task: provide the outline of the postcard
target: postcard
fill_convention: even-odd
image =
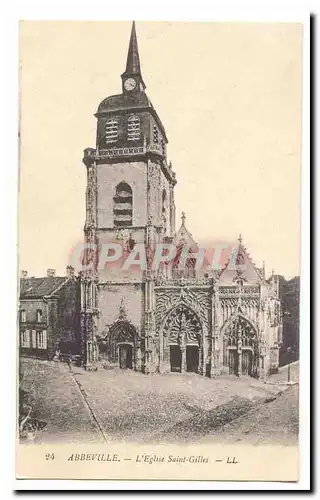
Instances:
[[[16,474],[18,479],[46,479],[276,481],[293,482],[299,480],[299,391],[300,217],[302,105],[302,23],[288,22],[25,21],[20,22],[20,88],[19,277],[17,350],[18,366],[17,384],[19,417],[17,425]]]

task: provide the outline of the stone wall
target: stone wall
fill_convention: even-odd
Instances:
[[[136,328],[138,332],[141,332],[143,327],[143,318],[144,298],[143,287],[142,283],[123,285],[119,284],[109,285],[98,285],[98,307],[99,311],[98,332],[98,336],[105,337],[109,330],[109,327],[121,317],[125,316],[128,321]]]
[[[131,162],[100,164],[97,168],[97,183],[98,189],[97,204],[98,220],[97,222],[98,228],[114,228],[113,217],[113,199],[118,183],[125,182],[132,188],[133,202],[133,226],[145,226],[147,223],[147,166],[145,162],[141,161],[131,161]]]

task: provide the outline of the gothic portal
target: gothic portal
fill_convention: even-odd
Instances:
[[[146,88],[141,71],[135,24],[133,22],[125,70],[121,77],[122,93],[105,98],[99,105],[95,116],[97,120],[96,148],[85,149],[83,161],[87,170],[86,217],[84,230],[85,242],[101,250],[107,242],[118,242],[127,257],[141,243],[151,252],[158,243],[172,243],[178,250],[172,262],[156,272],[149,268],[140,271],[135,265],[120,271],[117,265],[105,267],[97,266],[97,255],[88,251],[85,257],[85,266],[81,276],[81,328],[82,352],[87,370],[101,360],[111,368],[141,371],[145,373],[164,372],[182,373],[187,372],[210,377],[220,375],[263,377],[278,366],[278,354],[282,339],[282,322],[279,298],[278,284],[273,276],[266,280],[264,268],[257,267],[251,259],[240,236],[236,248],[236,254],[229,258],[222,270],[215,271],[208,265],[197,271],[193,255],[198,246],[186,226],[186,218],[183,213],[180,228],[176,231],[175,197],[176,175],[167,156],[168,139],[162,121],[145,92]],[[179,259],[186,249],[185,267],[180,268]]]

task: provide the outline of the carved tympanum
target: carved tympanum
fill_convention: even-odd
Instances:
[[[170,343],[175,343],[179,344],[186,343],[196,343],[200,344],[200,342],[202,331],[201,325],[198,317],[193,311],[184,305],[180,305],[173,309],[165,321],[163,332]]]

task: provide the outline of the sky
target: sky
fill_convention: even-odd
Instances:
[[[299,275],[300,231],[301,112],[302,70],[301,25],[293,23],[136,22],[142,72],[147,92],[165,127],[169,141],[168,157],[178,178],[175,193],[178,229],[182,210],[186,213],[186,225],[199,245],[236,241],[240,232],[251,256],[259,267],[264,260],[268,274],[272,270],[289,278]],[[96,127],[95,113],[99,104],[105,97],[122,92],[120,74],[124,71],[131,27],[131,22],[25,21],[20,24],[20,164],[19,189],[19,268],[27,270],[30,276],[45,276],[47,268],[55,268],[58,275],[64,275],[72,248],[84,239],[86,170],[82,162],[85,147],[95,147]]]

